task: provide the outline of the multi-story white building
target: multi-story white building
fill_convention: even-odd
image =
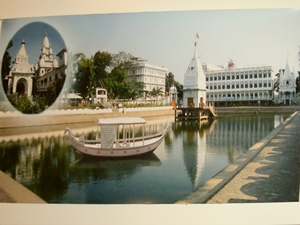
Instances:
[[[128,75],[130,75],[135,76],[135,80],[138,82],[143,82],[144,84],[144,95],[145,97],[146,93],[151,91],[155,88],[156,89],[161,89],[162,93],[165,93],[165,87],[166,75],[168,71],[168,69],[162,66],[158,66],[149,64],[146,60],[139,60],[137,66],[133,69],[129,71],[128,70]]]
[[[209,65],[203,65],[204,72],[206,76],[206,80],[207,96],[206,95],[207,102],[213,102],[215,106],[236,105],[255,105],[259,104],[262,105],[267,104],[273,102],[274,98],[274,93],[273,89],[274,85],[274,78],[275,76],[271,66],[252,67],[242,68],[237,68],[234,62],[230,60],[227,68],[217,67],[215,65],[212,69]]]

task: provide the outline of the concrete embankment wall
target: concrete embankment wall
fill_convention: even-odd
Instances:
[[[270,113],[293,113],[297,111],[300,111],[300,106],[279,106],[277,107],[217,107],[215,108],[217,112],[218,116],[226,116],[232,114],[240,113],[241,114],[251,114]]]
[[[76,123],[96,122],[100,118],[132,117],[132,116],[145,118],[150,117],[165,116],[170,115],[174,115],[174,110],[168,106],[166,107],[136,108],[126,109],[125,110],[121,109],[114,111],[110,109],[104,110],[92,110],[88,109],[68,110],[58,110],[50,111],[43,113],[35,115],[25,115],[18,112],[0,112],[0,128],[9,128],[20,127],[39,126],[54,125]],[[300,111],[300,106],[292,106],[290,107],[217,107],[216,109],[218,116],[227,116],[238,113],[245,114],[276,113],[292,113],[296,111]]]
[[[0,115],[0,128],[26,127],[31,126],[38,126],[53,125],[64,124],[77,123],[96,122],[100,118],[105,118],[128,117],[142,117],[142,118],[159,116],[174,115],[174,110],[170,107],[155,107],[151,108],[143,108],[129,109],[125,109],[125,112],[121,109],[117,111],[107,110],[57,110],[50,112],[46,112],[41,114],[31,115],[25,115],[18,112],[10,113],[12,112],[2,113]]]

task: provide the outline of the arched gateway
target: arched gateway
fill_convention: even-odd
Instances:
[[[29,64],[28,61],[28,56],[25,47],[25,41],[21,41],[21,47],[16,57],[16,59],[12,68],[9,74],[6,78],[8,81],[8,88],[7,93],[10,94],[16,93],[20,95],[26,94],[29,98],[33,95],[32,94],[33,80],[35,72],[34,66]]]

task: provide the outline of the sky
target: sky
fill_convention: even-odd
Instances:
[[[24,26],[34,22],[42,22],[48,25],[58,32],[57,38],[61,37],[63,41],[58,43],[49,36],[50,43],[53,48],[60,48],[65,44],[69,53],[83,53],[89,57],[95,54],[98,50],[113,53],[124,51],[147,60],[151,64],[165,67],[174,74],[176,80],[183,84],[185,72],[194,52],[194,42],[198,41],[196,49],[202,63],[207,63],[215,65],[227,65],[229,59],[233,59],[239,67],[272,66],[276,73],[280,68],[284,68],[288,59],[291,70],[299,71],[299,63],[298,56],[300,41],[300,31],[299,27],[300,15],[300,10],[292,9],[243,9],[239,10],[208,10],[173,12],[154,12],[132,13],[85,15],[8,19],[3,21],[0,42],[0,54],[1,60],[9,40],[13,38],[17,40],[10,52],[13,59],[20,46],[20,41],[25,35],[26,49],[29,55],[30,63],[35,64],[40,51],[42,41],[30,41],[30,33],[37,33],[43,37],[46,29],[42,27],[36,30],[24,32]],[[39,51],[33,50],[38,44]],[[197,32],[199,35],[199,39],[195,37]],[[56,55],[59,51],[54,49]]]

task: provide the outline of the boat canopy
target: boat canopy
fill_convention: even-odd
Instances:
[[[125,125],[142,124],[146,124],[146,120],[142,119],[144,118],[136,117],[124,117],[120,118],[108,118],[98,119],[98,124],[101,125]]]

